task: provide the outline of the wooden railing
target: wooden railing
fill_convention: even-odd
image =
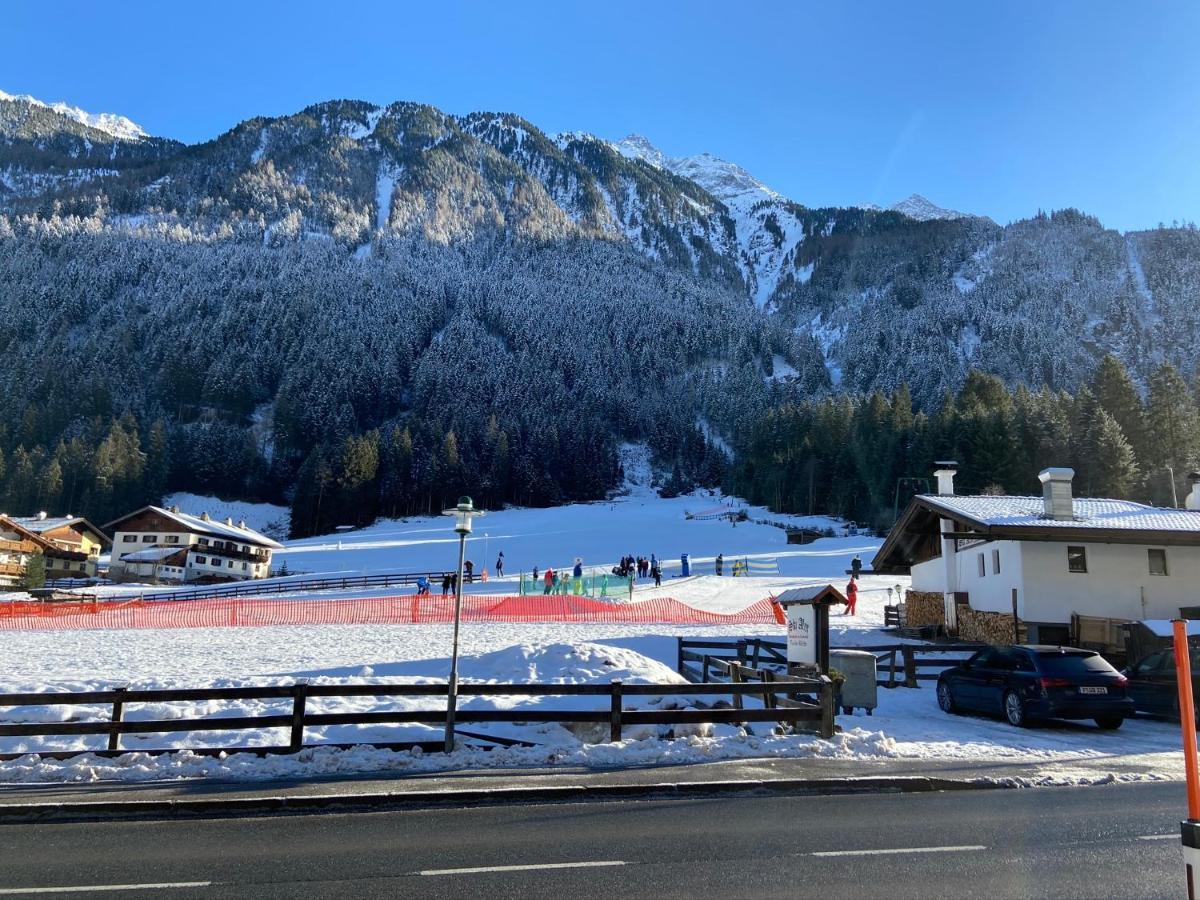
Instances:
[[[875,654],[877,659],[877,685],[890,688],[901,686],[916,688],[919,681],[936,680],[941,670],[961,662],[964,654],[972,653],[989,645],[963,642],[951,644],[893,644],[838,648],[831,649],[863,650]],[[710,670],[719,664],[735,663],[744,668],[757,669],[768,666],[786,672],[786,642],[772,639],[706,640],[678,638],[677,672],[692,681],[707,681]],[[957,654],[952,659],[938,654]]]
[[[447,697],[447,684],[394,684],[316,685],[300,682],[295,684],[224,688],[145,690],[117,689],[93,692],[0,694],[0,707],[109,705],[109,720],[8,723],[0,716],[0,737],[37,737],[72,735],[107,735],[106,750],[27,750],[21,753],[0,753],[0,759],[12,759],[32,753],[61,759],[88,753],[112,756],[121,754],[121,735],[241,731],[272,728],[287,729],[287,744],[257,747],[197,747],[137,748],[137,752],[156,754],[186,750],[203,755],[238,752],[265,754],[296,753],[306,746],[327,746],[306,744],[304,729],[310,726],[408,724],[445,726],[447,710],[385,710],[330,713],[308,711],[308,701],[318,698],[381,697]],[[459,697],[508,696],[606,696],[610,702],[602,708],[566,710],[523,708],[481,710],[460,709],[455,712],[455,723],[608,723],[611,742],[621,741],[624,726],[765,722],[795,726],[808,724],[819,736],[833,736],[832,686],[828,679],[779,679],[767,687],[760,684],[626,684],[617,679],[607,684],[460,684]],[[195,717],[143,720],[127,720],[128,706],[143,703],[287,699],[291,701],[290,712],[252,716]],[[734,697],[734,708],[650,710],[624,709],[624,697],[724,695]],[[360,741],[346,746],[439,749],[442,742],[379,743]],[[744,695],[764,696],[764,708],[743,709]],[[816,702],[795,698],[804,692],[818,696]],[[507,739],[472,736],[497,743],[515,743]]]

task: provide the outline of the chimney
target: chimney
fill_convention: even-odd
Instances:
[[[246,530],[247,527],[244,519],[238,520],[237,526],[239,529]]]
[[[1071,485],[1075,472],[1070,468],[1051,467],[1043,470],[1037,475],[1043,486],[1044,518],[1062,521],[1074,520],[1073,503]]]
[[[203,511],[200,516],[201,520],[206,522],[210,521],[210,517],[207,511]]]
[[[227,516],[224,522],[224,524],[231,527],[233,526],[233,522],[232,518]]]
[[[937,495],[954,495],[954,478],[958,465],[956,461],[935,461],[936,468],[934,473],[937,479]]]
[[[174,514],[180,514],[180,509],[178,505],[173,505],[169,511]]]
[[[1191,488],[1189,493],[1185,499],[1185,508],[1191,510],[1200,510],[1200,472],[1193,472],[1188,475],[1188,480]]]
[[[47,512],[43,511],[39,511],[36,518],[40,521],[43,521],[47,519]]]

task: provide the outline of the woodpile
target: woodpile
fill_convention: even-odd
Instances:
[[[906,594],[905,602],[906,606],[906,613],[905,626],[910,627],[916,627],[930,625],[944,625],[945,621],[944,598],[941,592],[923,592],[908,590]]]
[[[958,625],[958,636],[960,640],[993,644],[1014,644],[1014,619],[1013,614],[976,610],[966,605],[959,605],[956,610]]]

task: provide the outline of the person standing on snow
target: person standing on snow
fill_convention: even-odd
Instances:
[[[550,595],[556,579],[555,574],[552,569],[548,567],[544,575],[544,595]]]
[[[442,582],[442,594],[447,595],[451,592],[452,582],[452,574],[448,572],[444,574]]]
[[[715,562],[715,571],[717,576],[723,576],[723,554],[719,554]]]
[[[503,551],[500,551],[495,565],[495,569],[497,577],[503,577],[504,556]]]
[[[582,578],[583,574],[583,567],[581,557],[576,557],[573,569],[573,577],[577,579]]]
[[[651,574],[654,579],[656,587],[661,587],[661,577],[662,575],[660,566],[657,563],[652,567]]]
[[[853,581],[857,581],[861,573],[862,567],[862,559],[857,555],[852,559],[851,568],[851,576]]]
[[[846,609],[843,615],[855,616],[856,612],[856,604],[858,589],[856,581],[852,577],[846,588],[846,599],[847,597]]]

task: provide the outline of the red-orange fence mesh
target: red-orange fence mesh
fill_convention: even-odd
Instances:
[[[181,601],[95,601],[80,603],[0,602],[0,631],[196,628],[326,624],[411,624],[451,622],[454,608],[453,597],[410,595],[346,599],[282,599],[240,598]],[[722,614],[699,610],[667,597],[628,603],[616,603],[575,596],[513,596],[507,597],[468,595],[463,598],[463,622],[595,623],[612,624],[776,624],[781,620],[771,599],[761,600],[736,613]]]

